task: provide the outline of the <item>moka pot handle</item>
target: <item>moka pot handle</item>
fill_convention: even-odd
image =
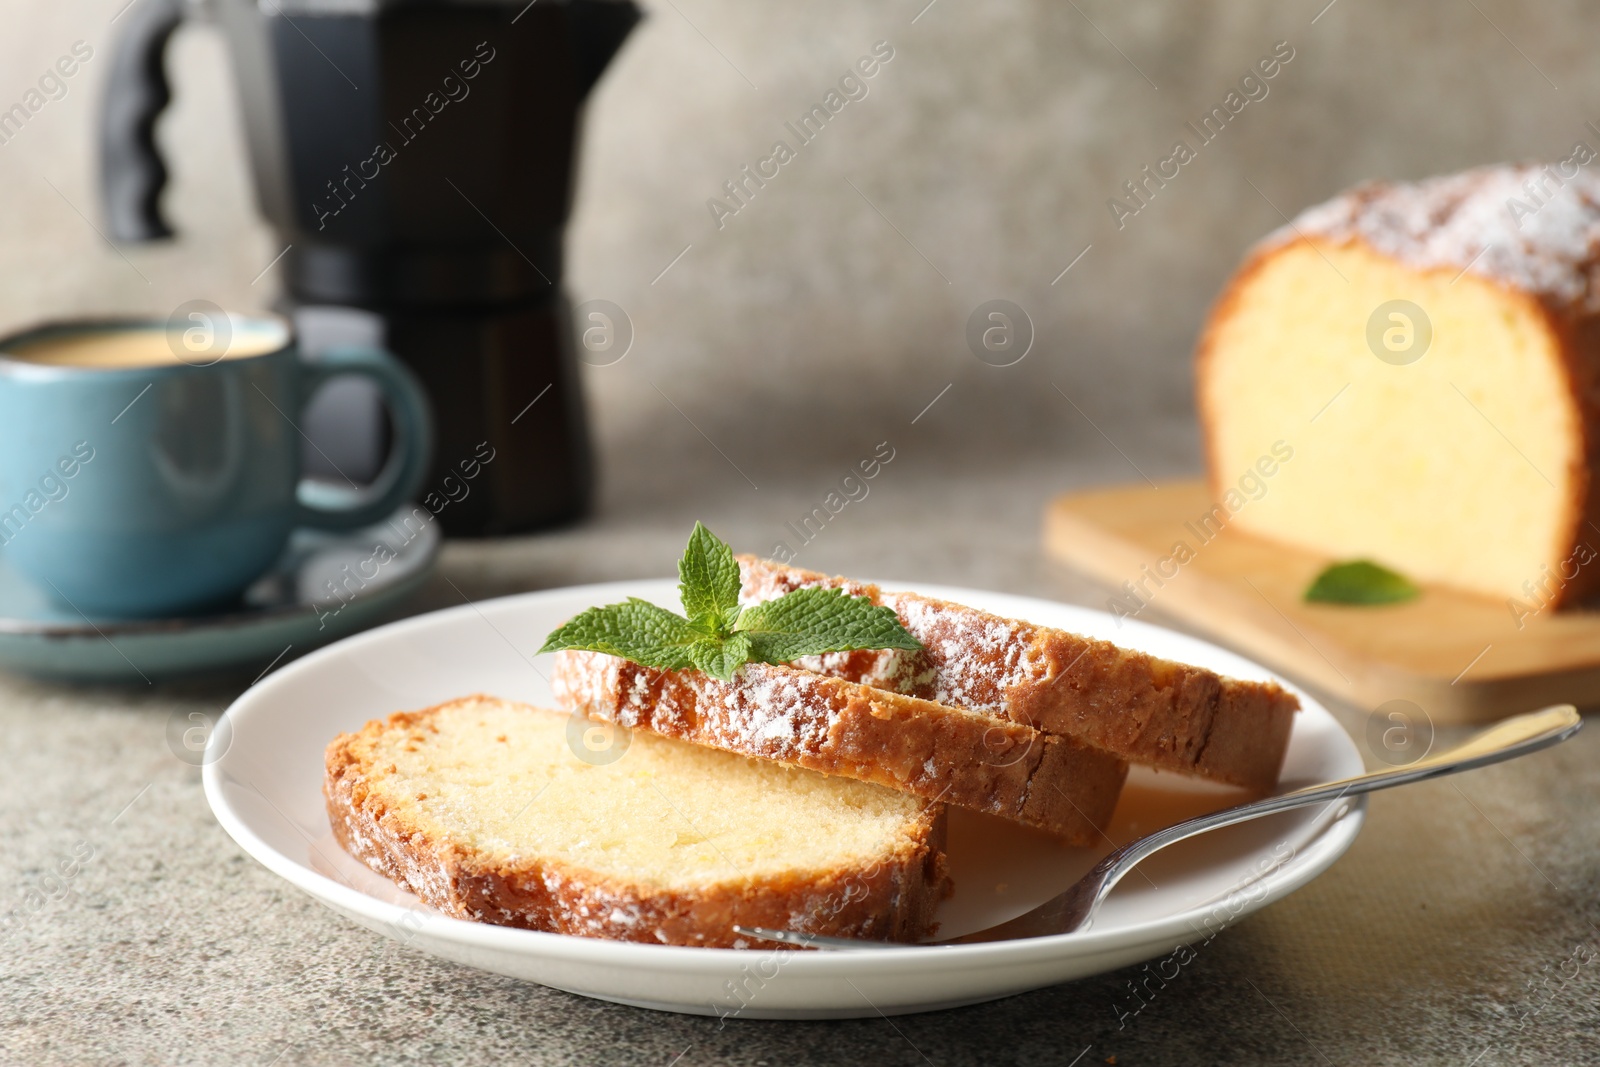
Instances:
[[[169,173],[153,139],[156,121],[172,97],[164,70],[165,48],[184,17],[183,0],[143,0],[127,9],[102,105],[99,128],[100,183],[103,211],[112,239],[139,243],[172,236],[158,203]]]

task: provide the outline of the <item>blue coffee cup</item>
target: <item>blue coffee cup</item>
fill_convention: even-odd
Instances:
[[[287,322],[272,316],[247,317],[218,312],[193,313],[179,327],[160,320],[113,320],[51,324],[0,340],[0,555],[15,570],[85,616],[159,616],[204,609],[233,599],[276,560],[294,528],[352,529],[380,521],[415,494],[427,470],[433,435],[429,405],[418,382],[395,358],[380,349],[346,346],[305,359]],[[377,480],[368,488],[315,482],[300,477],[301,412],[322,383],[346,374],[375,381],[391,413],[396,442]]]

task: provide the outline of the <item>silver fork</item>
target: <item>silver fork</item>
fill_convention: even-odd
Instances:
[[[818,949],[849,950],[894,948],[913,949],[1055,935],[1087,930],[1099,906],[1122,877],[1145,858],[1172,844],[1209,831],[1291,809],[1327,802],[1331,805],[1348,797],[1451,774],[1515,758],[1556,744],[1573,736],[1583,723],[1573,705],[1555,705],[1542,710],[1511,717],[1477,734],[1459,746],[1399,768],[1381,770],[1310,786],[1188,819],[1117,848],[1067,890],[1025,914],[992,927],[947,940],[910,944],[814,935],[800,931],[734,926],[735,932],[747,937]]]

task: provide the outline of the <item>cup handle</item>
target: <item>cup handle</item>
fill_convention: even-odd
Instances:
[[[426,475],[433,448],[433,423],[428,400],[418,380],[388,352],[374,347],[342,346],[323,351],[317,362],[302,362],[302,408],[322,384],[337,376],[356,375],[368,378],[378,385],[395,425],[395,443],[375,482],[367,488],[355,489],[302,479],[297,487],[298,525],[324,529],[345,530],[373,524],[387,517],[416,493]]]

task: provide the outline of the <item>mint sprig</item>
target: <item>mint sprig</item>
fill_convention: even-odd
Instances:
[[[629,598],[626,602],[585,610],[549,635],[541,652],[570,648],[606,653],[668,669],[685,669],[695,666],[695,646],[708,639],[708,635],[687,620],[652,603],[636,598]]]
[[[872,606],[867,598],[847,596],[843,590],[810,587],[793,590],[781,597],[746,608],[737,619],[736,632],[750,635],[755,660],[772,663],[787,663],[802,657],[836,651],[891,648],[917,650],[922,646],[904,629],[893,609]]]
[[[1318,574],[1304,594],[1305,601],[1351,605],[1376,605],[1408,601],[1420,595],[1420,589],[1405,577],[1367,559],[1332,564]]]
[[[684,617],[639,599],[585,610],[549,635],[540,653],[569,649],[602,652],[647,666],[673,670],[694,668],[726,681],[748,662],[787,663],[807,655],[869,649],[921,650],[921,644],[901,625],[894,611],[838,589],[800,588],[772,600],[741,609],[738,603],[741,582],[739,567],[730,547],[697,522],[678,568]]]
[[[718,632],[734,624],[739,614],[738,600],[741,586],[740,568],[730,547],[697,522],[678,565],[680,598],[689,622],[711,632]]]

